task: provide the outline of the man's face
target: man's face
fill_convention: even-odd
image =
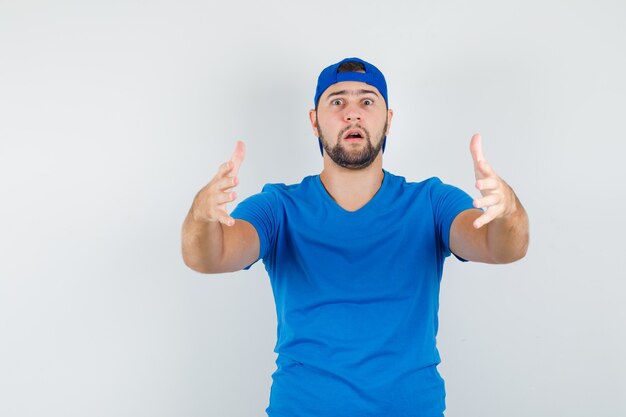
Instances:
[[[337,165],[351,169],[362,169],[368,167],[378,156],[382,147],[384,138],[388,134],[389,126],[393,112],[387,109],[384,99],[376,88],[365,83],[353,81],[335,83],[323,93],[319,100],[317,111],[312,110],[310,114],[311,122],[315,133],[320,139],[326,153]]]

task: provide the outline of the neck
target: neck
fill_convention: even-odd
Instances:
[[[370,166],[366,168],[354,170],[341,167],[336,164],[325,154],[324,157],[324,169],[320,174],[320,178],[326,190],[330,195],[340,206],[349,211],[355,211],[367,204],[380,188],[384,177],[382,169],[382,151]]]

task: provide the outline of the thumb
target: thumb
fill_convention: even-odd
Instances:
[[[484,160],[484,157],[482,149],[482,139],[480,133],[475,133],[472,137],[470,143],[470,150],[475,167],[477,167],[479,161]]]
[[[233,177],[237,176],[240,167],[245,157],[245,145],[243,141],[237,141],[236,144],[235,149],[231,157],[230,161],[232,161],[233,167],[229,175],[229,176]]]

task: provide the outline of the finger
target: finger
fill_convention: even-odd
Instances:
[[[214,187],[219,191],[224,191],[228,189],[232,188],[238,185],[239,183],[238,177],[227,176],[222,178],[221,178],[215,183]]]
[[[228,191],[230,192],[225,192],[221,193],[216,196],[215,195],[214,201],[217,205],[221,205],[232,202],[233,201],[237,198],[237,194],[233,191]]]
[[[221,220],[220,222],[225,225],[231,227],[229,226],[233,226],[235,224],[235,220],[232,217],[228,216]]]
[[[222,177],[229,173],[233,168],[233,162],[229,160],[219,166],[218,171],[216,175],[218,177]]]
[[[483,179],[486,177],[496,177],[497,175],[489,163],[485,160],[479,160],[475,165],[475,171],[477,179]]]
[[[489,223],[497,217],[498,212],[499,211],[491,208],[486,211],[479,217],[473,222],[473,226],[477,229]]]
[[[243,141],[237,141],[236,145],[235,150],[230,160],[233,165],[233,169],[229,175],[232,176],[236,176],[243,161],[245,157],[245,145]]]
[[[479,208],[485,208],[494,206],[500,203],[501,201],[501,196],[498,194],[491,194],[479,199],[475,199],[473,202],[474,207]]]
[[[231,226],[234,225],[235,221],[232,217],[227,214],[224,210],[221,210],[217,217],[219,222],[227,226]]]
[[[475,133],[472,137],[470,143],[470,150],[475,167],[479,160],[480,161],[485,159],[483,154],[482,147],[482,139],[480,133]]]
[[[477,189],[481,191],[485,191],[494,190],[498,188],[500,184],[497,178],[493,178],[489,177],[491,178],[485,178],[478,180],[477,180],[475,185]]]

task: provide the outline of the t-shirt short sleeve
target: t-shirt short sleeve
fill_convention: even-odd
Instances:
[[[442,248],[444,256],[448,257],[451,253],[449,245],[450,231],[452,223],[458,214],[465,210],[473,208],[473,198],[468,194],[462,190],[454,186],[442,183],[440,179],[435,177],[433,183],[431,190],[431,199],[433,206],[433,210],[437,232]],[[457,256],[458,259],[465,261],[465,260]]]
[[[270,248],[274,246],[277,227],[277,197],[275,193],[267,191],[268,186],[264,186],[262,192],[251,196],[240,202],[232,212],[230,217],[247,221],[253,225],[256,230],[259,237],[260,247],[259,258],[253,264],[260,259],[265,257]],[[248,269],[253,265],[251,264],[243,269]]]

